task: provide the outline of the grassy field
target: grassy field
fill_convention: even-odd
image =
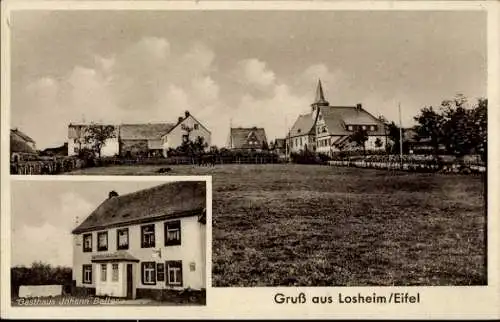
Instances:
[[[190,166],[174,166],[169,175],[213,175],[213,286],[327,286],[402,285],[486,285],[484,178],[480,176],[449,175],[395,172],[379,170],[306,165],[219,165],[213,168]],[[121,166],[117,167],[85,169],[71,174],[153,175],[160,166]]]

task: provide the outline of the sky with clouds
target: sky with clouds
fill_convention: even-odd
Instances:
[[[16,266],[20,265],[29,266],[35,261],[41,261],[53,265],[72,266],[72,248],[73,242],[71,231],[77,226],[76,222],[81,222],[107,198],[109,192],[113,190],[122,195],[162,184],[163,182],[139,181],[22,181],[14,180],[11,184],[11,224],[12,228],[11,242],[11,265]]]
[[[472,99],[486,96],[486,16],[484,12],[434,11],[302,11],[22,11],[11,14],[11,121],[13,127],[17,127],[35,139],[39,148],[56,146],[66,142],[68,122],[174,122],[187,109],[212,131],[212,144],[225,145],[231,121],[234,126],[264,126],[269,139],[284,136],[298,114],[309,112],[318,78],[322,80],[327,97],[332,105],[353,105],[360,102],[371,113],[397,121],[397,104],[401,101],[404,126],[412,125],[412,118],[423,106],[436,105],[460,92]]]

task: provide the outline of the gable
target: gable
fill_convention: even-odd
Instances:
[[[304,135],[313,134],[310,132],[313,132],[314,128],[314,121],[311,113],[307,114],[299,115],[299,116],[293,125],[290,131],[290,137],[300,136]]]
[[[232,147],[238,149],[244,149],[261,148],[264,141],[267,143],[267,139],[264,128],[259,128],[253,127],[255,128],[231,128],[230,133],[230,138]],[[251,142],[258,142],[256,143],[251,144]]]

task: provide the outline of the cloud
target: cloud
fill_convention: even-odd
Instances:
[[[255,58],[243,60],[238,63],[237,71],[238,75],[242,75],[242,81],[247,84],[254,85],[259,87],[264,88],[274,85],[276,78],[275,73],[267,68],[266,63]]]
[[[30,198],[31,202],[27,203],[36,209],[36,220],[27,217],[33,214],[26,205],[20,204],[22,202],[19,196],[15,199],[13,214],[12,253],[12,261],[14,265],[23,265],[30,266],[33,261],[37,260],[46,262],[55,265],[71,265],[72,261],[72,247],[73,243],[72,239],[71,230],[75,228],[77,218],[81,222],[95,207],[77,194],[73,192],[65,192],[55,199],[55,202],[49,198],[48,200],[37,200],[37,198]],[[15,190],[19,192],[22,190]]]

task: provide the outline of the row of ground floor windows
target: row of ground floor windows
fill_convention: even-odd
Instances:
[[[147,262],[141,262],[141,281],[143,285],[156,285],[157,282],[164,282],[168,285],[175,286],[182,286],[183,282],[182,273],[182,261],[166,261],[165,263]],[[114,264],[103,263],[98,265],[98,269],[100,269],[100,282],[108,282],[108,266],[111,266],[111,282],[117,282],[120,280],[119,275],[119,264]],[[93,282],[92,277],[93,265],[83,265],[82,274],[82,283],[87,284],[92,284]],[[195,270],[195,264],[191,262],[190,267],[191,272]]]

